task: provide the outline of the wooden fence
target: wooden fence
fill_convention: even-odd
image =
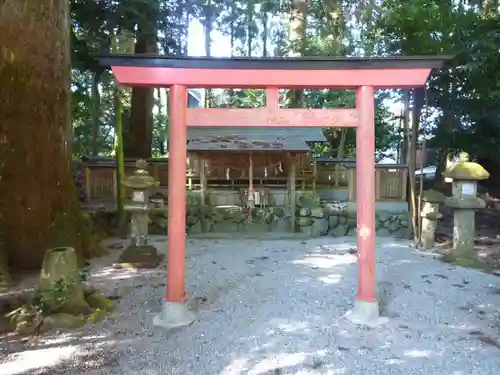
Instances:
[[[316,165],[312,164],[310,168],[302,168],[297,171],[297,186],[304,190],[313,189],[348,188],[349,200],[356,201],[356,182],[355,169],[352,164],[348,166],[337,163],[325,164],[317,163]],[[113,160],[94,160],[83,161],[80,165],[84,172],[85,180],[85,203],[105,203],[116,202],[117,196],[117,185],[115,164]],[[376,199],[380,201],[391,200],[406,201],[407,167],[400,165],[377,165],[375,172],[376,190]],[[165,190],[168,185],[168,159],[150,159],[148,168],[150,173],[160,183],[159,190]],[[212,174],[207,179],[209,187],[219,188],[223,187],[230,188],[238,188],[248,186],[248,180],[227,180],[226,176],[219,176]],[[273,176],[265,177],[256,177],[255,184],[264,187],[286,185],[287,176]],[[199,185],[199,174],[188,165],[188,173],[186,177],[186,184],[189,189],[197,189]],[[128,159],[125,163],[125,175],[131,175],[135,169],[135,162]]]
[[[402,165],[388,165],[382,164],[375,167],[375,197],[377,201],[385,201],[389,200],[406,201],[407,195],[407,191],[408,171],[406,166]],[[356,172],[355,168],[349,168],[348,173],[348,196],[350,201],[356,201],[356,191],[357,187],[356,180]]]
[[[85,178],[85,202],[90,203],[103,203],[116,202],[117,198],[117,188],[116,165],[113,159],[107,158],[94,158],[82,161],[79,166],[83,170]],[[148,171],[156,180],[160,182],[160,186],[165,188],[168,184],[168,159],[163,158],[161,159],[152,159],[148,160],[149,164]],[[135,160],[125,160],[125,176],[133,174],[135,169]]]

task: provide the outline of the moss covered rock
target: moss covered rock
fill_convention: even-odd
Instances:
[[[54,329],[75,329],[80,328],[84,326],[86,322],[86,317],[82,314],[75,315],[64,313],[59,313],[46,317],[44,320],[41,329],[43,331]]]
[[[428,189],[430,190],[425,190],[422,195],[422,199],[424,202],[437,203],[443,203],[445,199],[446,198],[444,194],[438,191],[433,189]]]
[[[108,313],[114,309],[114,305],[112,301],[101,294],[97,292],[87,296],[87,301],[90,306],[95,310],[90,314],[88,319],[89,323],[93,324],[103,319],[106,315]]]
[[[27,305],[24,305],[12,311],[5,316],[8,320],[10,324],[15,330],[15,331],[21,335],[29,335],[35,333],[42,324],[42,319],[40,315],[35,313],[35,311]]]
[[[489,178],[489,173],[482,166],[477,163],[469,161],[469,155],[466,153],[461,153],[458,163],[451,165],[443,174],[444,177],[450,178],[456,180],[484,180]]]
[[[94,312],[89,315],[88,321],[90,324],[94,324],[101,320],[106,316],[107,312],[106,310],[96,309]]]
[[[15,323],[15,330],[18,334],[23,335],[31,335],[37,332],[38,328],[38,324],[34,321],[32,319],[26,320],[21,320]]]
[[[86,297],[86,300],[89,306],[93,309],[98,309],[106,311],[111,311],[114,307],[114,305],[112,301],[101,294],[97,292],[94,292]]]
[[[51,312],[57,312],[73,314],[91,313],[91,309],[85,300],[83,284],[80,275],[78,265],[77,254],[74,248],[70,247],[58,247],[47,250],[42,265],[40,276],[40,290],[43,296],[45,302]]]
[[[476,257],[476,254],[472,251],[463,251],[459,252],[451,252],[446,254],[441,257],[441,260],[447,263],[451,263],[458,266],[468,268],[481,269],[485,269],[485,264],[481,260]]]
[[[120,254],[117,264],[119,267],[126,268],[143,268],[147,269],[156,268],[159,264],[161,260],[161,256],[158,254],[157,250],[154,246],[148,245],[144,245],[140,246],[130,245]]]

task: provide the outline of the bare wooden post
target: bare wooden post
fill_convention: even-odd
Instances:
[[[380,189],[381,191],[381,170],[376,168],[375,171],[375,197],[376,201],[379,201],[381,198]]]
[[[296,172],[295,159],[291,154],[288,158],[288,201],[290,213],[291,227],[291,231],[295,233],[296,227],[296,186],[295,187],[296,181]]]
[[[420,240],[422,232],[422,199],[424,180],[423,167],[424,169],[424,160],[426,149],[426,138],[424,133],[424,135],[419,167],[420,169],[420,181],[418,198],[417,207],[417,225],[418,231],[417,235],[418,241],[422,245]]]
[[[113,198],[114,202],[118,202],[118,198],[119,198],[118,194],[117,177],[117,170],[115,167],[113,170]],[[119,204],[118,205],[119,207]]]
[[[200,193],[201,205],[204,206],[206,205],[206,197],[207,187],[206,172],[205,159],[201,153],[198,162],[199,171],[200,183]]]
[[[338,187],[340,183],[340,164],[335,164],[334,177],[334,181],[335,187]]]
[[[84,169],[85,181],[85,189],[86,199],[87,203],[89,203],[92,197],[91,194],[92,191],[91,186],[92,183],[91,179],[92,179],[91,175],[91,171],[89,167],[85,167]]]
[[[186,176],[188,181],[187,186],[188,190],[190,190],[191,191],[193,187],[192,179],[193,175],[192,163],[190,155],[189,155],[186,160],[186,167],[187,171]]]
[[[316,187],[317,169],[317,163],[315,159],[313,162],[313,167],[312,178],[313,176],[312,187],[313,193],[315,196],[316,191]]]
[[[153,176],[157,182],[158,181],[159,181],[158,163],[152,163],[152,168],[153,168],[152,172]]]
[[[344,150],[346,141],[347,129],[345,128],[341,128],[340,131],[341,132],[341,136],[338,150],[337,155],[337,157],[340,161],[344,156]],[[340,165],[336,163],[335,168],[335,185],[337,188],[340,184]]]
[[[416,178],[415,174],[416,170],[416,153],[418,138],[418,129],[419,119],[415,118],[416,114],[416,109],[415,111],[416,104],[414,100],[412,124],[411,131],[409,135],[409,152],[408,159],[410,186],[410,208],[412,223],[412,236],[414,247],[419,248],[419,235],[417,206],[416,187]],[[407,106],[409,109],[409,103],[411,94],[408,90],[405,98],[408,102]]]
[[[402,186],[401,189],[401,200],[403,201],[407,201],[407,189],[408,175],[408,171],[406,167],[404,167],[401,171],[402,180],[401,181]]]
[[[348,171],[348,193],[349,191],[348,197],[349,201],[355,201],[356,199],[356,170],[353,168],[349,168]]]

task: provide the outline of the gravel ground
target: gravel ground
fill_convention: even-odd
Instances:
[[[325,238],[310,240],[189,240],[186,283],[191,307],[198,312],[198,320],[190,326],[167,333],[152,326],[152,318],[160,309],[164,285],[162,270],[144,271],[116,270],[109,266],[120,250],[116,250],[94,264],[92,282],[119,301],[117,310],[105,321],[76,333],[45,337],[21,347],[11,344],[6,357],[0,366],[0,375],[28,374],[143,375],[195,375],[366,374],[420,374],[431,375],[500,374],[500,295],[498,278],[475,270],[453,267],[434,259],[432,255],[413,252],[406,242],[379,239],[377,250],[377,275],[382,314],[390,318],[388,325],[372,329],[353,325],[343,317],[352,305],[356,287],[356,257],[351,249],[356,245],[353,239]],[[154,237],[153,241],[165,248],[165,238]]]

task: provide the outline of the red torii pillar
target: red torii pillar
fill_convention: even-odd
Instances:
[[[168,58],[156,56],[126,55],[116,55],[101,58],[101,63],[112,67],[117,80],[122,84],[133,86],[158,87],[170,87],[169,187],[167,289],[161,314],[155,317],[155,325],[169,328],[190,324],[196,317],[185,306],[186,296],[184,282],[186,240],[185,223],[186,197],[186,126],[276,126],[357,127],[356,146],[358,274],[358,289],[353,310],[347,315],[353,322],[364,324],[378,324],[384,320],[380,318],[375,287],[375,173],[374,88],[410,88],[424,85],[432,68],[439,68],[448,57],[418,57],[402,59],[293,59],[244,59]],[[238,109],[187,108],[187,88],[267,88],[268,98],[266,108]],[[321,109],[278,109],[277,88],[298,88],[356,89],[356,108],[331,110]]]

